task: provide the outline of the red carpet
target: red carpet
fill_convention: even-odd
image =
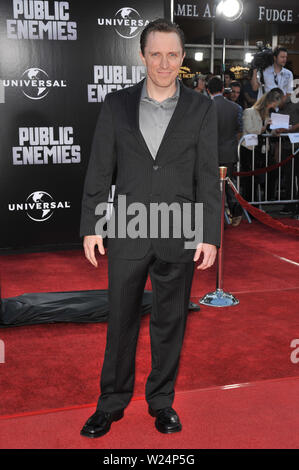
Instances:
[[[109,433],[98,439],[93,440],[80,436],[79,432],[86,419],[94,412],[94,408],[85,408],[11,419],[0,419],[1,448],[10,449],[100,449],[108,451],[98,455],[98,462],[113,449],[287,449],[299,449],[299,437],[298,433],[299,419],[298,406],[299,378],[292,379],[254,383],[244,387],[228,389],[215,388],[181,392],[176,394],[174,405],[180,416],[183,426],[182,432],[171,435],[163,435],[154,428],[154,419],[148,415],[145,400],[132,401],[126,410],[124,418],[113,424]]]
[[[216,385],[222,385],[298,375],[299,365],[291,363],[290,356],[292,350],[290,346],[292,339],[299,337],[299,325],[298,310],[293,306],[299,303],[299,288],[276,292],[260,292],[255,294],[253,307],[253,294],[239,294],[240,305],[223,310],[204,307],[200,313],[190,314],[188,322],[177,383],[177,390],[188,390]],[[61,407],[96,402],[99,391],[99,372],[103,361],[106,333],[106,324],[91,325],[61,324],[13,328],[1,331],[1,336],[6,346],[6,363],[1,365],[1,414],[10,414],[18,412]],[[150,348],[148,332],[149,316],[143,318],[137,352],[135,396],[143,396],[146,378],[150,370]]]
[[[200,313],[191,313],[187,325],[186,336],[177,383],[177,392],[213,386],[295,376],[299,375],[299,364],[293,364],[290,359],[291,351],[290,344],[292,340],[299,337],[298,303],[299,299],[299,249],[299,239],[277,232],[255,223],[249,225],[245,222],[236,229],[228,227],[225,232],[225,255],[224,288],[234,294],[241,301],[238,306],[220,309],[202,307]],[[70,324],[40,325],[0,329],[0,339],[4,340],[6,351],[5,364],[0,364],[1,372],[0,394],[1,398],[0,411],[1,415],[95,403],[99,392],[99,374],[103,358],[106,335],[106,323],[85,325]],[[97,289],[107,288],[107,268],[106,259],[102,258],[101,268],[96,270],[86,262],[81,251],[73,250],[63,252],[2,256],[3,297],[9,297],[27,292]],[[150,353],[147,316],[143,318],[137,352],[135,397],[143,397],[146,378],[150,369]],[[192,291],[192,301],[215,288],[216,266],[208,271],[195,273]],[[293,262],[285,261],[278,257],[283,257]]]
[[[299,264],[299,238],[292,235],[283,234],[253,221],[252,225],[244,222],[236,229],[228,226],[225,232],[224,246],[225,252],[224,275],[225,288],[235,292],[244,291],[249,292],[257,288],[264,289],[267,283],[267,290],[281,288],[298,287],[298,271],[296,266],[290,271],[290,266],[274,259],[273,255],[287,258]],[[18,295],[28,292],[46,292],[93,289],[107,289],[107,261],[106,257],[99,258],[101,266],[97,269],[91,266],[85,259],[82,250],[71,250],[45,253],[33,253],[18,255],[0,256],[2,279],[2,294],[4,298]],[[204,272],[197,271],[194,277],[192,291],[192,296],[199,296],[215,288],[216,266]],[[146,288],[150,288],[150,282],[148,282]],[[291,219],[291,223],[297,222]]]

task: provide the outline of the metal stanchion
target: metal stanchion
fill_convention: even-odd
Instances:
[[[227,167],[219,167],[220,174],[221,202],[221,238],[220,247],[218,250],[217,278],[216,285],[216,291],[207,294],[199,300],[199,303],[204,305],[216,307],[220,307],[231,306],[239,304],[239,300],[238,300],[231,294],[223,291],[222,287],[223,285],[223,246],[224,224],[225,193],[226,176],[227,172]]]

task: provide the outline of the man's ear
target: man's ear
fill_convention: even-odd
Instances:
[[[145,59],[143,55],[141,50],[140,49],[139,54],[144,65],[146,65]]]
[[[184,51],[182,58],[181,64],[182,64],[186,54]]]

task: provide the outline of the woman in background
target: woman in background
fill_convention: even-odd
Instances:
[[[243,114],[243,135],[254,134],[258,134],[258,144],[255,148],[255,169],[265,167],[266,163],[265,154],[266,156],[266,139],[261,135],[268,130],[271,123],[270,115],[279,106],[284,95],[283,91],[279,88],[275,88],[264,94],[251,108],[244,109]],[[252,154],[253,146],[246,146],[245,140],[243,140],[241,150],[241,171],[248,171],[252,170]],[[242,177],[241,184],[243,191],[243,195],[245,199],[250,201],[256,198],[256,192],[252,196],[251,183],[251,176]],[[275,180],[278,173],[276,169],[268,174],[268,183],[267,200],[275,197]],[[255,189],[259,183],[264,187],[265,179],[265,175],[255,176]],[[271,147],[268,152],[268,165],[274,164],[274,149]]]

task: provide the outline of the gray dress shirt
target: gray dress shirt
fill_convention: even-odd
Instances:
[[[172,116],[178,101],[180,92],[180,86],[178,78],[175,83],[177,85],[175,94],[172,97],[168,98],[161,102],[156,101],[148,96],[147,87],[147,80],[145,80],[143,86],[141,94],[139,113],[139,124],[141,132],[152,156],[155,159],[160,145],[167,127]]]

